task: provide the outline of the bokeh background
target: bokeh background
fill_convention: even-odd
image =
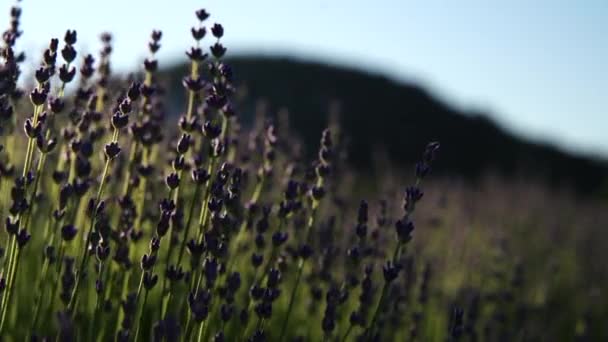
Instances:
[[[146,53],[146,43],[151,29],[162,29],[164,37],[159,59],[173,85],[169,88],[177,108],[184,102],[179,82],[183,74],[180,69],[187,61],[184,51],[190,46],[191,10],[202,5],[212,10],[212,20],[226,26],[225,43],[234,62],[236,78],[246,87],[250,99],[265,99],[270,113],[285,107],[292,113],[293,125],[311,143],[325,123],[330,107],[337,104],[353,143],[351,158],[362,167],[376,154],[402,163],[427,140],[441,140],[447,148],[444,170],[466,177],[475,177],[489,170],[511,175],[532,174],[555,184],[576,187],[586,192],[602,186],[608,147],[606,135],[608,101],[604,93],[608,86],[608,46],[606,42],[608,3],[599,0],[576,3],[565,1],[513,1],[509,2],[465,1],[379,1],[375,2],[343,0],[282,1],[276,0],[252,1],[92,1],[32,1],[24,2],[22,49],[30,52],[29,64],[36,65],[46,40],[40,37],[61,37],[66,27],[78,30],[81,52],[97,52],[100,32],[108,31],[114,35],[113,68],[124,73],[138,71]],[[256,105],[251,102],[242,111],[246,118]]]

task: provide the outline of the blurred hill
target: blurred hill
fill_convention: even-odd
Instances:
[[[229,59],[238,85],[245,85],[248,94],[239,107],[240,118],[246,124],[251,122],[257,100],[265,99],[271,115],[286,107],[290,114],[290,126],[310,146],[317,146],[321,130],[327,125],[330,102],[339,101],[341,126],[349,139],[349,158],[360,170],[371,171],[375,153],[379,151],[393,163],[404,166],[417,161],[426,142],[437,140],[442,144],[441,159],[436,169],[445,174],[474,179],[489,170],[496,171],[505,176],[533,177],[555,185],[573,187],[581,192],[596,193],[604,186],[608,168],[606,162],[563,152],[552,146],[524,140],[499,127],[484,114],[459,111],[433,97],[418,85],[397,82],[386,77],[356,70],[284,58],[246,56]],[[188,66],[178,66],[165,70],[162,76],[167,83],[171,107],[183,112],[186,96],[180,81],[188,72]]]

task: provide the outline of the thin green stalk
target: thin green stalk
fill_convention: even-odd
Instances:
[[[29,200],[30,206],[26,212],[24,216],[24,222],[23,226],[26,231],[29,226],[30,220],[32,216],[34,208],[36,195],[38,190],[39,185],[44,171],[44,167],[46,159],[46,154],[42,152],[38,161],[38,165],[36,171],[33,188]]]
[[[16,248],[17,250],[16,241],[16,235],[12,235],[9,245],[8,261],[5,267],[4,272],[8,274],[6,277],[9,286],[14,274],[12,272],[15,261],[16,255]],[[8,298],[8,293],[5,288],[5,291],[2,297],[2,301],[0,307],[0,316],[4,310],[4,309],[7,304]]]
[[[166,313],[168,303],[165,299],[165,296],[170,294],[170,291],[167,289],[168,285],[166,273],[163,277],[163,282],[162,282],[160,299],[161,307],[161,318],[163,318]],[[168,243],[169,243],[168,250],[166,255],[165,266],[166,266],[165,271],[168,269],[173,247],[172,237],[170,235]],[[171,235],[171,232],[167,233]]]
[[[36,331],[39,318],[40,309],[44,300],[44,291],[43,291],[46,280],[49,267],[50,266],[48,258],[45,257],[40,278],[38,285],[37,295],[35,300],[34,309],[34,319],[30,331],[30,335]]]
[[[26,153],[26,157],[22,174],[23,177],[27,176],[30,169],[33,157],[33,153],[35,148],[35,142],[34,138],[28,138],[28,145]],[[34,114],[32,122],[32,125],[35,126],[38,124],[38,119],[42,108],[41,104],[40,106],[34,106]]]
[[[83,250],[82,254],[81,263],[78,270],[76,281],[72,295],[70,301],[68,305],[68,310],[73,310],[75,301],[76,300],[82,276],[88,260],[88,256],[87,249],[90,242],[91,237],[91,233],[94,227],[95,221],[95,215],[96,214],[92,213],[91,223],[86,233],[86,241]],[[108,159],[105,164],[99,189],[96,198],[94,202],[95,206],[99,203],[103,190],[103,186],[105,185],[105,179],[107,175],[109,168],[111,159]]]
[[[205,194],[202,201],[201,208],[198,222],[199,230],[198,243],[202,243],[204,236],[205,229],[207,218],[207,210],[208,206],[205,204],[209,201],[210,191],[210,184],[211,186],[213,171],[214,173],[216,159],[212,158],[209,164],[208,169],[208,173],[210,177],[206,184]],[[192,285],[196,285],[195,290],[195,294],[197,294],[199,289],[202,278],[202,273],[200,272],[200,268],[198,268],[192,278],[194,283],[189,287],[192,289]],[[205,260],[206,253],[202,256],[202,260]]]
[[[178,267],[181,264],[182,258],[184,254],[189,234],[191,223],[193,216],[195,207],[199,200],[200,194],[200,189],[201,187],[198,183],[195,188],[195,191],[191,202],[187,219],[183,238],[178,255],[177,263]]]
[[[167,286],[167,279],[166,272],[169,267],[171,257],[173,248],[172,234],[173,230],[171,226],[167,234],[169,240],[168,244],[165,263],[164,262],[165,268],[165,274],[163,275],[163,279],[161,289],[161,293],[159,297],[159,305],[161,309],[161,314],[160,318],[163,319],[166,312],[166,304],[165,297],[168,293]],[[170,199],[178,188],[170,190],[168,198]]]
[[[0,323],[0,334],[1,334],[4,326],[5,314],[10,301],[12,288],[12,284],[14,284],[15,273],[17,269],[13,265],[19,260],[15,260],[19,253],[18,248],[15,242],[16,238],[14,235],[7,252],[9,256],[8,266],[9,273],[7,279],[9,285],[8,287],[8,291],[2,298],[2,302],[0,306],[0,310],[2,311],[2,317]],[[30,169],[33,157],[33,153],[35,146],[34,138],[28,138],[28,143],[22,176],[26,177]],[[32,122],[33,126],[37,125],[40,112],[42,106],[34,105],[34,114]]]
[[[126,272],[126,270],[122,270],[122,272],[120,272],[122,276],[122,286],[120,290],[120,293],[118,298],[126,298],[127,296],[128,291],[129,287],[129,281],[132,273],[130,272]],[[124,312],[121,310],[119,310],[117,318],[115,330],[115,334],[119,334],[118,333],[122,327],[121,328],[121,323],[125,316]]]
[[[287,312],[283,321],[279,341],[283,341],[283,340],[294,303],[296,294],[300,284],[303,271],[304,263],[304,259],[300,258],[298,265],[298,269],[294,287],[291,293],[289,302]]]
[[[118,266],[110,264],[109,269],[105,277],[110,280],[105,282],[109,284],[104,294],[104,302],[109,300],[113,297],[115,284],[118,282],[117,277],[117,272],[112,271],[113,266],[118,267]],[[97,340],[107,340],[106,331],[108,326],[111,326],[114,315],[108,319],[103,321],[103,324],[99,334]]]
[[[369,326],[365,332],[365,336],[372,338],[373,334],[377,320],[379,317],[379,313],[382,308],[388,290],[390,286],[390,282],[385,281],[382,289],[380,297],[372,318],[371,322]],[[399,254],[402,244],[399,242],[396,246],[393,255],[392,260],[394,261],[398,258]]]
[[[166,317],[167,312],[169,309],[170,304],[172,297],[171,284],[167,287],[169,287],[167,291],[167,298],[163,303],[161,317]]]
[[[6,302],[2,310],[2,316],[0,322],[0,335],[2,335],[6,320],[6,317],[12,296],[14,288],[16,272],[20,260],[21,252],[20,248],[17,246],[17,252],[13,265],[13,269],[10,271],[13,275],[9,281],[9,286],[8,284],[7,290],[5,302]]]
[[[242,240],[244,239],[246,233],[246,229],[247,221],[244,219],[240,226],[234,242],[233,252],[237,252],[241,248],[242,244]],[[256,204],[258,201],[262,191],[264,184],[266,176],[262,175],[254,190],[250,199],[248,203]],[[234,264],[237,260],[233,257],[234,258],[230,258],[228,268],[229,272],[233,270]]]
[[[185,332],[184,337],[184,341],[190,341],[190,337],[193,329],[191,310],[190,311],[188,307],[188,315],[187,319]]]
[[[149,291],[146,288],[145,290],[143,302],[141,308],[140,318],[139,318],[137,326],[135,335],[134,340],[136,342],[138,341],[139,334],[144,320],[144,316],[145,308],[147,303]]]
[[[88,260],[88,256],[87,249],[91,239],[91,234],[93,230],[95,223],[95,215],[96,214],[92,213],[91,221],[90,225],[86,234],[87,235],[85,244],[83,250],[81,261],[78,271],[74,288],[71,298],[68,305],[68,311],[71,311],[73,315],[75,313],[74,306],[78,296],[78,292],[84,270],[86,266]],[[94,203],[94,208],[98,205],[103,194],[104,187],[106,183],[106,180],[111,163],[112,159],[107,157],[105,164],[97,194]],[[119,131],[115,128],[114,131],[112,141],[115,142],[118,140],[118,135]]]
[[[207,202],[209,201],[211,184],[213,177],[213,173],[215,169],[216,158],[212,158],[208,167],[208,173],[210,176],[206,186],[204,199],[201,205],[201,210],[199,218],[199,236],[198,241],[199,243],[203,241],[205,229],[204,229],[206,225],[208,213],[208,207]]]
[[[207,319],[207,320],[203,321],[200,325],[198,333],[197,342],[205,341],[204,340],[202,340],[202,338],[208,318]]]
[[[260,268],[256,268],[253,279],[246,288],[248,289],[252,286],[259,283],[260,284],[264,283],[272,266],[275,262],[278,255],[278,248],[273,244],[271,249],[270,256],[264,266],[261,274],[258,271]],[[248,314],[250,314],[253,308],[253,303],[251,299],[251,296],[247,296],[246,304],[244,305],[247,309]],[[281,231],[284,223],[285,219],[281,218],[278,226],[277,231]],[[243,339],[248,328],[249,324],[247,324],[243,330],[243,334],[240,338]],[[258,279],[259,275],[263,278]],[[229,270],[227,274],[231,274]]]
[[[96,303],[94,311],[93,319],[91,322],[92,325],[93,326],[89,327],[89,332],[88,341],[93,341],[93,335],[96,330],[96,326],[99,319],[98,318],[101,311],[101,307],[102,303],[103,293],[97,293]],[[100,280],[104,275],[107,268],[104,262],[100,260],[100,265],[99,276]]]
[[[2,305],[2,317],[0,323],[0,334],[2,333],[5,322],[5,317],[12,297],[12,293],[17,275],[18,265],[20,254],[20,248],[16,243],[16,236],[13,236],[10,253],[12,257],[9,263],[9,278],[8,291],[3,298]],[[34,183],[34,187],[30,196],[30,206],[23,216],[21,224],[22,229],[27,229],[32,210],[34,199],[42,173],[44,162],[44,153],[42,155],[37,166]],[[33,144],[28,144],[28,154],[24,167],[23,174],[26,175],[29,169],[33,156],[34,148]],[[38,118],[40,106],[36,106],[34,116],[34,125],[36,125]],[[32,143],[34,139],[30,138],[28,143]]]
[[[135,341],[137,341],[137,337],[140,329],[141,323],[143,319],[149,290],[146,287],[145,292],[145,296],[143,304],[137,308],[137,314],[139,315],[139,319],[137,322]],[[144,280],[145,271],[142,270],[137,292],[136,297],[136,303],[139,303],[139,299],[141,295],[141,293],[144,288],[143,284]],[[153,264],[149,271],[152,275],[154,271],[154,266]],[[151,253],[151,255],[155,256],[156,252]]]
[[[60,281],[60,276],[63,264],[63,259],[65,251],[65,242],[62,241],[59,248],[57,265],[55,274],[57,274],[57,279],[53,283],[50,299],[49,306],[45,312],[48,317],[53,309],[56,296],[58,288]]]
[[[16,238],[14,235],[10,237],[9,245],[7,254],[8,256],[9,257],[5,258],[5,262],[3,268],[3,273],[10,273],[10,268],[11,268],[14,256],[13,252],[14,248],[14,246],[16,243]],[[3,306],[4,301],[4,297],[2,303]]]
[[[299,259],[297,272],[295,285],[291,292],[287,312],[283,321],[279,341],[283,341],[283,340],[292,310],[296,295],[298,289],[300,284],[304,266],[305,261],[301,256]],[[312,212],[308,222],[306,235],[305,241],[307,244],[310,240],[311,235],[313,226],[315,221],[319,203],[314,201],[312,205]],[[322,179],[318,180],[318,184],[322,184]]]
[[[195,92],[193,91],[189,91],[188,102],[187,112],[186,115],[188,120],[190,120],[194,109]],[[191,77],[194,79],[198,79],[198,62],[194,60],[193,60],[191,64]]]
[[[143,217],[143,210],[145,206],[147,181],[147,177],[144,177],[141,182],[139,188],[139,200],[137,200],[137,214],[136,221],[134,225],[135,229],[141,230],[142,221]],[[147,164],[148,160],[149,149],[145,146],[142,152],[142,157],[143,161]]]
[[[349,324],[349,326],[346,332],[341,340],[341,342],[346,342],[348,337],[352,331],[354,326],[351,324]]]

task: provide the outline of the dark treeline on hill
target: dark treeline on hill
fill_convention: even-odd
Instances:
[[[597,193],[604,185],[607,169],[605,162],[563,152],[551,146],[529,142],[512,135],[481,114],[461,112],[437,100],[419,86],[397,82],[385,77],[354,70],[284,58],[258,57],[236,57],[229,60],[239,85],[246,85],[247,95],[239,107],[239,114],[244,124],[251,123],[257,101],[265,99],[269,115],[276,114],[280,108],[288,108],[291,128],[299,134],[307,146],[317,146],[320,131],[327,125],[330,103],[338,101],[340,105],[340,120],[349,142],[349,157],[353,164],[362,170],[370,170],[374,152],[381,149],[391,162],[404,166],[415,162],[422,147],[429,141],[436,140],[442,142],[442,153],[437,170],[443,173],[474,180],[488,170],[497,171],[506,176],[520,176],[533,177],[553,185],[568,186],[586,193]],[[189,72],[186,66],[178,66],[165,71],[172,108],[183,110],[186,96],[180,79]]]

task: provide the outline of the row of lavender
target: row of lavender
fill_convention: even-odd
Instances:
[[[0,121],[2,132],[0,209],[4,218],[0,286],[0,336],[13,340],[99,340],[297,341],[478,340],[518,338],[525,308],[515,295],[523,285],[521,267],[514,269],[498,287],[500,298],[483,298],[478,290],[447,298],[444,293],[432,293],[433,264],[408,248],[415,227],[413,214],[423,195],[422,186],[439,149],[439,143],[429,143],[413,173],[413,184],[402,191],[400,204],[390,192],[372,195],[374,200],[382,198],[373,217],[367,201],[359,199],[357,187],[343,190],[353,173],[344,161],[338,124],[322,132],[316,160],[308,164],[295,149],[298,140],[266,119],[247,132],[239,125],[232,70],[222,59],[227,51],[221,42],[225,30],[218,24],[207,26],[209,14],[203,9],[196,12],[198,23],[190,30],[195,45],[186,52],[192,71],[182,82],[187,91],[187,110],[169,130],[163,100],[163,88],[157,77],[158,62],[155,55],[161,47],[162,32],[152,32],[142,73],[119,82],[111,73],[112,36],[103,33],[100,55],[77,56],[77,31],[67,30],[62,42],[52,38],[34,75],[36,85],[26,91],[19,87],[20,67],[26,57],[14,47],[21,34],[19,23],[21,8],[12,7],[10,28],[4,32],[0,61]],[[69,83],[76,83],[74,92],[65,90]],[[480,309],[483,305],[491,307],[491,315]]]

